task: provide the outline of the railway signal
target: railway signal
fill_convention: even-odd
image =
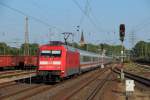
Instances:
[[[123,67],[123,61],[124,57],[123,59],[124,52],[123,48],[124,50],[124,48],[123,44],[125,35],[125,24],[120,24],[119,31],[120,39],[122,47],[121,54],[121,66],[122,64],[121,68],[121,72],[120,77],[122,81],[124,80],[124,76]]]
[[[125,33],[125,24],[120,24],[120,29],[119,31],[120,35],[120,39],[122,43],[124,41]]]

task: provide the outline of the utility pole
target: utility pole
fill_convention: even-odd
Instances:
[[[135,34],[133,30],[130,35],[130,39],[131,47],[133,48],[135,44],[135,37],[136,39]]]
[[[24,49],[24,56],[29,56],[29,37],[28,24],[28,17],[26,15],[25,20],[25,36],[24,40],[25,38]],[[25,62],[28,60],[28,57],[26,57],[24,58]],[[31,73],[30,75],[30,85],[31,83]]]
[[[104,68],[104,57],[105,55],[104,44],[101,44],[101,49],[102,51],[101,58],[102,56],[101,61],[101,68]]]
[[[24,54],[25,56],[29,56],[29,37],[28,24],[28,17],[26,17],[25,20],[25,39],[24,50]]]
[[[129,41],[131,45],[131,49],[133,52],[134,45],[135,47],[136,36],[134,30],[132,30],[129,36]],[[130,53],[130,58],[131,60],[134,56],[134,52]]]

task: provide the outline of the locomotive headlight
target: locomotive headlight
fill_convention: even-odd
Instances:
[[[61,61],[53,61],[53,64],[58,65],[62,64],[61,63]]]
[[[61,73],[64,73],[66,71],[62,70],[61,69]]]
[[[43,65],[48,64],[48,61],[40,61],[40,64]]]

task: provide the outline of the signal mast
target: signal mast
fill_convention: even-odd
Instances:
[[[124,74],[123,69],[124,57],[123,59],[124,53],[124,48],[123,44],[125,35],[125,24],[120,24],[120,27],[119,32],[121,44],[122,48],[121,53],[121,72],[120,77],[123,82],[124,79]]]

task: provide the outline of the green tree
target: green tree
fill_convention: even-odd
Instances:
[[[39,47],[37,43],[32,43],[34,44],[28,44],[29,46],[29,55],[37,55],[38,50],[38,46]],[[20,49],[21,55],[24,55],[24,53],[25,47],[24,49],[25,45],[26,44],[22,44]]]
[[[137,42],[133,49],[132,51],[134,52],[132,52],[134,59],[134,60],[142,62],[150,62],[150,43],[148,42],[143,41],[139,41],[138,44]]]
[[[0,55],[3,55],[8,53],[8,47],[6,43],[2,42],[0,44]]]

